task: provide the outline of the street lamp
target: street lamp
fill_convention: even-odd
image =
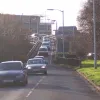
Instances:
[[[93,0],[93,27],[94,39],[94,67],[96,70],[97,66],[97,62],[96,49],[96,21],[95,8],[95,0]]]
[[[56,38],[56,54],[58,50],[58,43],[57,36]],[[56,36],[57,30],[57,20],[52,20],[52,21],[56,22],[56,27],[55,36]]]
[[[48,20],[47,25],[47,32],[49,35],[49,23],[51,25],[51,20],[52,19],[46,19]],[[50,22],[49,22],[49,21],[50,21]]]
[[[57,20],[53,20],[51,21],[56,22],[56,33],[57,31]]]
[[[49,20],[50,20],[50,23],[53,24],[56,22],[56,28],[55,33],[57,30],[57,20],[56,20],[47,19],[49,24]]]
[[[62,12],[62,23],[63,29],[62,27],[63,37],[63,58],[65,58],[64,53],[64,11],[63,10],[55,9],[46,9],[48,10],[52,10],[50,11],[56,10]]]

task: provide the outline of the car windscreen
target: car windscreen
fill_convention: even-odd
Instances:
[[[35,60],[30,60],[26,63],[29,64],[44,64],[44,61],[39,59],[33,59]]]
[[[40,48],[39,51],[47,51],[47,48]]]
[[[0,66],[0,70],[22,70],[22,66],[21,63],[1,63]]]

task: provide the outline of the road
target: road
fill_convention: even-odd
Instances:
[[[29,83],[26,87],[16,86],[7,86],[3,88],[0,88],[0,100],[100,100],[100,95],[94,91],[96,90],[88,84],[83,78],[79,77],[79,75],[74,71],[70,69],[65,69],[58,66],[50,65],[48,67],[48,74],[47,76],[43,75],[33,75],[29,76]]]

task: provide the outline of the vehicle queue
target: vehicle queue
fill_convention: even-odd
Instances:
[[[51,42],[49,37],[44,36],[42,40],[42,43],[38,51],[36,56],[33,58],[28,59],[28,60],[25,66],[24,65],[22,62],[23,61],[5,61],[0,63],[0,86],[3,85],[11,83],[15,84],[19,84],[25,86],[28,84],[28,75],[30,74],[34,74],[39,73],[41,76],[40,72],[41,73],[45,75],[47,75],[48,59],[45,59],[49,57],[51,49]]]

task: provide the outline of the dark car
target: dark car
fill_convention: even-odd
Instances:
[[[18,83],[21,85],[25,86],[28,82],[27,76],[27,72],[25,68],[23,67],[23,63],[20,61],[7,61],[5,62],[1,62],[0,65],[0,85],[6,84],[7,82],[7,84],[10,83],[15,83],[13,84]]]
[[[49,52],[47,47],[45,46],[41,46],[38,51],[38,56],[42,56],[47,57],[49,56]]]

